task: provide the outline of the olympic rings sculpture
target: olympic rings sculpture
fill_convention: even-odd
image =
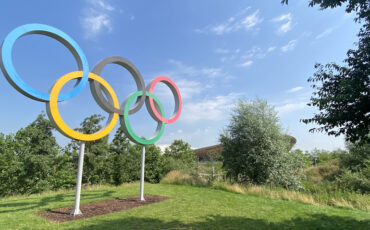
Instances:
[[[140,73],[137,69],[131,62],[124,58],[116,56],[106,58],[101,61],[89,73],[89,67],[85,56],[82,50],[76,42],[66,34],[58,29],[47,25],[39,24],[27,24],[16,28],[8,34],[0,48],[0,66],[3,73],[10,84],[18,91],[29,98],[46,103],[46,109],[49,119],[62,134],[73,139],[83,141],[92,141],[97,140],[109,134],[116,124],[119,118],[122,127],[127,137],[135,143],[145,145],[152,144],[160,138],[164,131],[165,124],[172,123],[178,119],[180,115],[182,107],[182,102],[179,90],[175,83],[170,78],[163,76],[157,77],[145,87],[144,81]],[[77,63],[78,71],[68,73],[57,80],[51,88],[49,93],[41,92],[24,82],[17,72],[12,61],[12,49],[16,39],[30,34],[41,34],[55,39],[63,44],[73,55]],[[80,133],[70,128],[63,120],[58,109],[58,102],[70,99],[79,94],[86,85],[88,81],[94,99],[101,108],[109,114],[108,120],[105,126],[98,133],[88,134]],[[116,95],[113,89],[103,78],[99,76],[106,64],[116,64],[128,70],[135,80],[137,87],[137,92],[131,93],[120,106]],[[149,139],[142,138],[135,134],[129,122],[129,115],[133,114],[140,110],[144,103],[150,115],[157,122],[157,126],[154,136]],[[153,93],[154,87],[160,82],[166,84],[173,93],[175,100],[175,106],[173,114],[170,118],[165,118],[163,106],[157,97]],[[71,80],[78,80],[72,91],[64,94],[60,94],[62,87]],[[131,109],[130,106],[136,98],[136,102]]]

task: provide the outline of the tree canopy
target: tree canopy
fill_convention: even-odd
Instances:
[[[258,99],[253,101],[240,100],[233,111],[230,122],[225,131],[220,137],[220,141],[223,145],[223,166],[227,172],[227,176],[237,181],[254,183],[258,184],[271,183],[278,184],[287,187],[295,187],[299,186],[294,174],[292,170],[297,170],[300,166],[296,165],[294,160],[288,154],[290,144],[281,129],[277,113],[272,106],[268,105],[266,101]]]
[[[362,27],[358,34],[357,48],[348,50],[347,57],[344,61],[344,65],[340,65],[335,63],[330,63],[325,65],[319,64],[315,64],[316,71],[313,76],[308,79],[314,91],[309,106],[317,107],[320,111],[311,118],[302,120],[305,124],[312,123],[318,124],[321,127],[309,129],[312,133],[313,131],[325,132],[329,135],[337,136],[343,134],[346,136],[346,140],[353,142],[358,141],[369,142],[370,118],[370,21],[370,1],[366,0],[310,0],[309,6],[319,5],[322,9],[338,7],[347,2],[346,9],[346,13],[356,12],[355,22],[362,23]],[[282,3],[288,3],[288,0],[283,0]]]

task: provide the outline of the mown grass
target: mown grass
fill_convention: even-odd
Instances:
[[[126,211],[118,212],[91,218],[62,223],[54,223],[35,215],[35,213],[51,209],[73,205],[74,195],[73,190],[46,193],[37,195],[9,197],[0,200],[0,229],[102,229],[106,230],[111,229],[367,229],[370,224],[370,217],[369,212],[340,208],[309,205],[296,202],[265,198],[246,194],[238,194],[211,188],[180,185],[160,184],[145,184],[145,194],[156,194],[170,197],[170,200],[136,208]],[[117,187],[109,186],[97,186],[90,188],[83,188],[81,202],[86,203],[118,197],[125,197],[137,195],[139,190],[139,183],[132,183]]]
[[[208,187],[232,192],[242,194],[250,194],[257,195],[262,197],[279,199],[293,201],[316,205],[323,205],[341,207],[357,209],[366,211],[370,211],[370,196],[355,193],[338,191],[331,192],[327,191],[319,191],[315,193],[307,193],[270,186],[245,185],[231,184],[224,182],[210,182],[203,178],[185,174],[180,171],[172,171],[163,178],[162,183],[182,185],[190,185],[202,187]]]

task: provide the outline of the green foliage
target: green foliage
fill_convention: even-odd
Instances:
[[[344,170],[342,174],[338,177],[336,181],[337,187],[350,191],[354,191],[364,193],[370,193],[370,161],[366,161],[367,166],[363,172],[353,172],[349,170]]]
[[[366,167],[366,161],[367,163],[370,159],[370,142],[365,143],[361,143],[357,142],[358,143],[347,143],[348,154],[344,154],[340,157],[345,167],[352,171],[357,171],[361,170]]]
[[[162,156],[160,148],[155,146],[156,145],[148,145],[147,147],[146,145],[145,156],[145,181],[152,183],[159,183],[160,181],[165,175],[168,172],[165,166],[166,162],[163,156]],[[134,146],[141,151],[141,146]]]
[[[289,154],[296,158],[300,160],[303,165],[304,168],[306,168],[313,165],[313,160],[312,155],[307,153],[303,153],[303,151],[299,149],[295,149],[295,150],[289,152]]]
[[[275,158],[275,161],[271,168],[269,176],[267,182],[270,183],[281,186],[288,189],[302,189],[301,179],[303,174],[302,175],[302,170],[304,167],[304,159],[301,155],[288,153],[289,154],[282,154]]]
[[[110,156],[112,160],[113,164],[113,182],[116,186],[126,182],[131,182],[140,179],[140,152],[135,150],[130,144],[128,139],[121,128],[118,128],[110,146],[110,151],[111,155]]]
[[[369,142],[370,120],[370,105],[370,60],[370,1],[366,0],[310,0],[309,6],[319,5],[322,9],[338,7],[347,2],[346,13],[356,12],[355,22],[363,22],[362,27],[358,34],[359,40],[357,43],[357,49],[347,51],[347,57],[344,61],[345,65],[343,66],[334,63],[330,63],[325,65],[319,64],[315,64],[316,73],[307,80],[312,83],[314,91],[309,106],[317,107],[320,111],[311,118],[302,120],[305,124],[312,123],[316,123],[321,127],[309,129],[312,133],[313,131],[325,132],[329,135],[340,136],[338,135],[345,134],[347,140],[353,142],[361,140],[362,141]],[[288,0],[283,0],[282,3],[288,3]]]
[[[53,135],[54,128],[42,112],[29,126],[19,130],[15,135],[4,135],[0,133],[0,196],[6,196],[14,194],[22,194],[39,193],[48,190],[67,189],[75,186],[76,175],[80,142],[73,140],[63,149],[59,147]],[[110,145],[107,136],[96,141],[85,143],[85,151],[82,184],[104,184],[108,183],[118,185],[123,183],[136,181],[140,179],[141,150],[142,146],[138,145],[131,145],[124,133],[119,127]],[[145,181],[157,184],[169,170],[168,163],[165,157],[161,155],[160,149],[152,145],[146,147],[146,160]],[[99,124],[105,119],[100,115],[93,115],[84,119],[77,131],[88,134],[95,133],[103,127]],[[189,144],[179,141],[179,145],[172,146],[172,157],[180,160],[189,165]]]
[[[168,172],[172,170],[181,170],[190,171],[195,168],[196,157],[194,152],[191,148],[190,145],[182,140],[175,140],[169,147],[165,149],[164,157],[166,158],[167,164],[166,162],[167,172]]]
[[[286,155],[289,149],[289,145],[279,126],[277,114],[273,107],[269,106],[266,101],[258,99],[255,101],[246,101],[240,100],[233,112],[230,122],[220,140],[224,147],[222,154],[223,156],[223,165],[227,172],[227,176],[237,181],[254,183],[258,184],[271,183],[279,184],[283,186],[289,187],[298,185],[298,180],[294,179],[296,174],[292,170],[296,167],[290,164],[296,160]],[[287,175],[278,175],[282,173]]]
[[[318,164],[319,165],[308,167],[305,171],[305,175],[306,189],[310,190],[309,189],[315,186],[320,186],[325,184],[328,185],[329,183],[334,181],[336,177],[340,174],[341,170],[341,163],[339,159],[335,159],[330,161]]]
[[[46,115],[42,112],[32,123],[26,127],[21,129],[15,134],[14,141],[15,142],[14,151],[22,158],[29,154],[36,155],[52,156],[56,156],[60,150],[60,148],[56,142],[55,138],[51,132],[55,129],[50,121],[46,119]]]
[[[85,151],[82,182],[88,184],[110,183],[112,180],[112,168],[110,165],[109,152],[108,135],[98,140],[85,143]],[[81,128],[77,128],[76,130],[82,133],[89,134],[95,133],[102,129],[100,122],[104,120],[104,117],[100,115],[92,115],[92,116],[85,118],[81,124]],[[74,157],[77,161],[77,156],[80,146],[80,142],[72,140],[66,150],[76,157]]]

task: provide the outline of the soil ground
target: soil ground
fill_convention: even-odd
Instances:
[[[95,216],[126,210],[134,208],[141,206],[163,201],[169,199],[168,197],[159,196],[155,195],[145,195],[145,201],[139,201],[137,197],[120,198],[109,200],[105,200],[81,205],[80,209],[83,214],[74,216],[71,213],[74,207],[74,206],[45,211],[37,214],[37,215],[42,216],[49,220],[56,222],[63,222],[92,217]]]

